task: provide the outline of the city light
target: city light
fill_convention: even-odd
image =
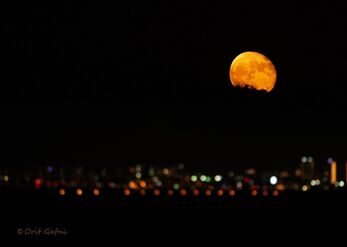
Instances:
[[[202,182],[206,182],[206,176],[205,175],[201,175],[200,178],[200,179]]]
[[[63,189],[60,189],[59,191],[59,195],[64,196],[66,193],[67,192]]]
[[[187,191],[185,189],[181,189],[180,192],[181,196],[186,196],[187,195]]]
[[[170,197],[171,196],[174,194],[174,191],[170,189],[167,191],[167,193]]]
[[[99,196],[100,194],[100,193],[99,189],[95,189],[97,188],[93,189],[93,195],[95,196]]]
[[[146,194],[146,191],[143,189],[140,190],[140,195],[143,196],[147,195]]]
[[[9,180],[9,176],[8,175],[4,175],[3,178],[4,182],[8,182]]]
[[[126,188],[125,190],[124,188],[124,195],[126,196],[130,196],[131,192],[130,189]]]
[[[206,190],[205,193],[206,196],[211,196],[212,192],[211,190]]]
[[[153,192],[153,193],[155,196],[159,196],[160,194],[160,190],[159,189],[155,189]]]
[[[235,196],[235,191],[234,190],[230,190],[229,193],[230,196]]]
[[[312,185],[310,186],[316,186],[317,185],[316,180],[311,180],[310,184]]]
[[[302,191],[306,192],[308,190],[308,186],[307,185],[303,185],[302,187]]]
[[[162,171],[165,176],[168,176],[169,174],[169,169],[168,168],[164,168],[163,171]]]
[[[198,181],[197,180],[197,176],[196,175],[192,175],[191,177],[191,181],[194,182]]]
[[[340,186],[338,187],[344,187],[345,185],[344,181],[340,181],[338,185]]]
[[[83,190],[82,189],[78,189],[77,188],[76,193],[78,196],[82,196],[83,194]]]
[[[218,197],[219,196],[223,196],[224,192],[222,189],[219,189],[217,192]]]
[[[142,180],[142,181],[139,182],[139,184],[141,188],[145,188],[146,186],[146,182]]]
[[[220,182],[222,180],[222,176],[220,175],[216,175],[214,178],[215,182]]]
[[[272,185],[276,185],[278,181],[277,177],[275,176],[271,176],[270,179],[270,184]]]
[[[268,196],[268,194],[269,194],[267,190],[263,191],[262,195],[263,193],[263,196]]]
[[[257,191],[256,190],[252,190],[251,194],[252,196],[256,196],[257,195]]]
[[[173,183],[173,189],[175,190],[179,190],[180,187],[179,184],[175,183],[174,185]]]
[[[196,196],[198,196],[200,193],[198,189],[194,189],[193,191],[193,195]]]
[[[279,194],[280,193],[276,190],[275,189],[272,193],[274,197],[277,197]]]

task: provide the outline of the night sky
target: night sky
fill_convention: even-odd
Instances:
[[[13,2],[1,8],[3,19],[2,71],[0,94],[1,125],[0,154],[1,167],[21,167],[38,164],[79,163],[97,167],[106,166],[111,167],[126,166],[136,163],[163,165],[182,162],[195,169],[237,169],[245,167],[254,167],[262,169],[283,168],[295,168],[302,155],[312,155],[321,163],[331,156],[342,162],[346,162],[346,102],[347,12],[341,1],[317,1],[313,4],[307,4],[302,1],[279,1],[272,3],[261,1],[200,1],[194,3],[163,1],[113,1],[113,5],[94,1],[83,1],[73,4],[69,1]],[[276,87],[269,93],[231,87],[229,76],[229,67],[234,57],[245,51],[257,51],[269,57],[276,66],[278,77]]]

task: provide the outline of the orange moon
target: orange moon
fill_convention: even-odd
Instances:
[[[242,88],[247,87],[251,89],[262,90],[269,92],[275,87],[276,80],[277,75],[275,67],[271,61],[265,56],[257,52],[250,51],[244,52],[237,56],[233,61],[230,67],[230,79],[233,86],[237,86]]]

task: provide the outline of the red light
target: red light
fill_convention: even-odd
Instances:
[[[171,196],[174,194],[174,191],[170,189],[170,190],[167,191],[167,193],[170,197]]]
[[[234,190],[230,190],[229,193],[230,196],[235,196],[235,191]]]
[[[198,194],[200,193],[198,189],[194,189],[193,191],[193,195],[196,196],[200,195]]]
[[[212,193],[211,190],[206,190],[205,193],[206,196],[211,196]]]
[[[131,193],[130,189],[126,188],[128,189],[124,189],[124,194],[125,196],[129,196]]]
[[[155,196],[159,196],[160,194],[160,190],[159,189],[155,189],[153,193],[154,193]]]
[[[185,189],[181,189],[180,192],[180,193],[182,196],[186,196],[187,195],[187,191]]]
[[[34,182],[34,186],[37,190],[38,189],[40,188],[42,184],[42,180],[38,178],[37,179],[36,178]]]
[[[64,189],[60,189],[59,192],[60,195],[63,196],[67,193],[66,192]]]

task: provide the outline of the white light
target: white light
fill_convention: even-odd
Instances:
[[[308,186],[307,185],[303,185],[302,187],[302,191],[306,192],[308,190]]]
[[[142,176],[140,172],[136,172],[135,177],[138,179],[140,179]]]
[[[242,188],[242,182],[241,181],[237,181],[236,184],[236,188],[239,190],[243,189]]]
[[[313,160],[313,158],[312,157],[308,157],[308,160],[307,160],[310,164]]]
[[[216,175],[214,178],[214,179],[216,182],[220,182],[222,180],[222,176],[220,175]]]
[[[198,181],[197,180],[197,176],[196,175],[192,175],[191,177],[191,181],[194,182]]]
[[[201,181],[204,182],[206,181],[206,176],[205,175],[201,175],[200,178]]]
[[[320,180],[318,179],[316,179],[316,184],[317,186],[320,185]]]
[[[276,176],[271,176],[270,179],[270,184],[273,185],[277,184],[278,179],[277,178]]]
[[[310,184],[311,182],[311,186],[316,186],[317,184],[316,180],[311,180]]]
[[[339,183],[339,187],[344,187],[345,184],[344,181],[340,181]]]
[[[303,163],[306,163],[307,161],[307,157],[305,156],[304,155],[301,159],[302,164]]]

